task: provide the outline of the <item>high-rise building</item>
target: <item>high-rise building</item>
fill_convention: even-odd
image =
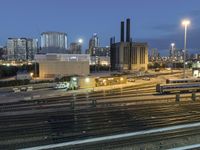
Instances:
[[[14,53],[15,55],[15,49],[17,46],[17,39],[11,38],[10,37],[7,41],[7,48],[6,52],[7,60],[13,60],[15,59],[14,55],[15,57]]]
[[[99,47],[93,48],[93,55],[90,56],[104,56],[109,57],[110,55],[110,47],[108,46],[104,47]],[[86,52],[86,54],[90,54],[89,51],[89,49],[87,49]]]
[[[99,47],[95,49],[95,56],[104,56],[109,57],[110,55],[110,47],[108,46],[104,47]]]
[[[126,41],[125,43],[124,36],[124,22],[121,22],[121,38],[120,42],[116,43],[114,38],[111,38],[110,44],[110,48],[111,54],[110,52],[111,58],[111,69],[114,70],[124,71],[125,70],[147,70],[148,60],[148,47],[147,43],[144,43],[132,42],[132,38],[130,36],[130,19],[127,19],[126,22]]]
[[[92,57],[93,56],[95,55],[95,51],[99,46],[99,39],[96,33],[94,33],[92,37],[89,41],[89,53]]]
[[[34,58],[34,56],[37,52],[38,47],[37,46],[37,39],[18,38],[8,38],[7,43],[7,50],[6,54],[7,56],[7,60],[23,61],[24,60],[33,60]]]
[[[82,47],[81,43],[77,42],[72,42],[74,43],[70,43],[70,47],[68,51],[69,51],[70,54],[81,54],[81,51]]]
[[[31,38],[27,39],[27,60],[33,60],[36,53],[37,55],[38,52],[38,39],[29,39]]]
[[[26,39],[24,38],[8,38],[7,45],[7,52],[8,60],[15,60],[17,61],[22,60],[26,60],[27,51],[26,50]]]
[[[157,61],[159,59],[159,55],[158,50],[157,48],[152,48],[151,51],[150,60],[153,61]]]
[[[41,35],[41,45],[42,53],[65,53],[68,45],[67,44],[67,34],[62,32],[43,32]]]
[[[3,58],[4,52],[4,47],[0,47],[0,60],[4,59]]]
[[[184,53],[182,49],[177,49],[177,47],[174,51],[174,59],[179,62],[183,62]]]

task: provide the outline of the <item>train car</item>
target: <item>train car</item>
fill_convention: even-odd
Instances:
[[[161,93],[159,94],[170,93],[185,92],[187,92],[200,91],[200,83],[186,83],[184,84],[162,84],[164,85],[158,84],[156,86],[156,92]]]
[[[166,84],[179,83],[200,83],[200,79],[192,78],[189,78],[185,79],[168,79],[166,80]]]

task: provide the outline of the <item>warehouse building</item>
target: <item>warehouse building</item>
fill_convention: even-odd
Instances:
[[[47,54],[39,54],[35,56],[36,61],[39,63],[39,77],[42,78],[53,78],[66,76],[75,75],[81,76],[85,76],[89,75],[90,71],[89,70],[89,66],[90,56],[86,54],[59,54],[49,53]]]

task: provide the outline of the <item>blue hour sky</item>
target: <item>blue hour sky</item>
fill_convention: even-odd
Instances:
[[[116,39],[119,40],[120,28],[120,21],[124,20],[129,17],[131,20],[131,35],[135,41],[144,41],[148,42],[150,48],[155,47],[161,50],[168,49],[171,42],[175,42],[177,47],[182,48],[183,44],[184,29],[181,25],[181,20],[184,18],[189,18],[192,23],[188,31],[188,48],[193,49],[200,49],[200,0],[0,0],[0,45],[5,45],[7,37],[27,37],[40,38],[40,33],[46,31],[56,31],[65,32],[68,34],[69,42],[77,41],[78,38],[83,38],[84,42],[84,48],[88,48],[88,41],[94,32],[99,35],[101,46],[109,45],[109,38],[116,35]]]

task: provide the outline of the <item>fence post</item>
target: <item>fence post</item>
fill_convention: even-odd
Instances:
[[[96,99],[92,100],[92,106],[95,107],[96,107]]]
[[[195,101],[196,99],[196,93],[194,92],[192,92],[192,101]]]
[[[176,102],[179,102],[180,100],[180,93],[176,93]]]

